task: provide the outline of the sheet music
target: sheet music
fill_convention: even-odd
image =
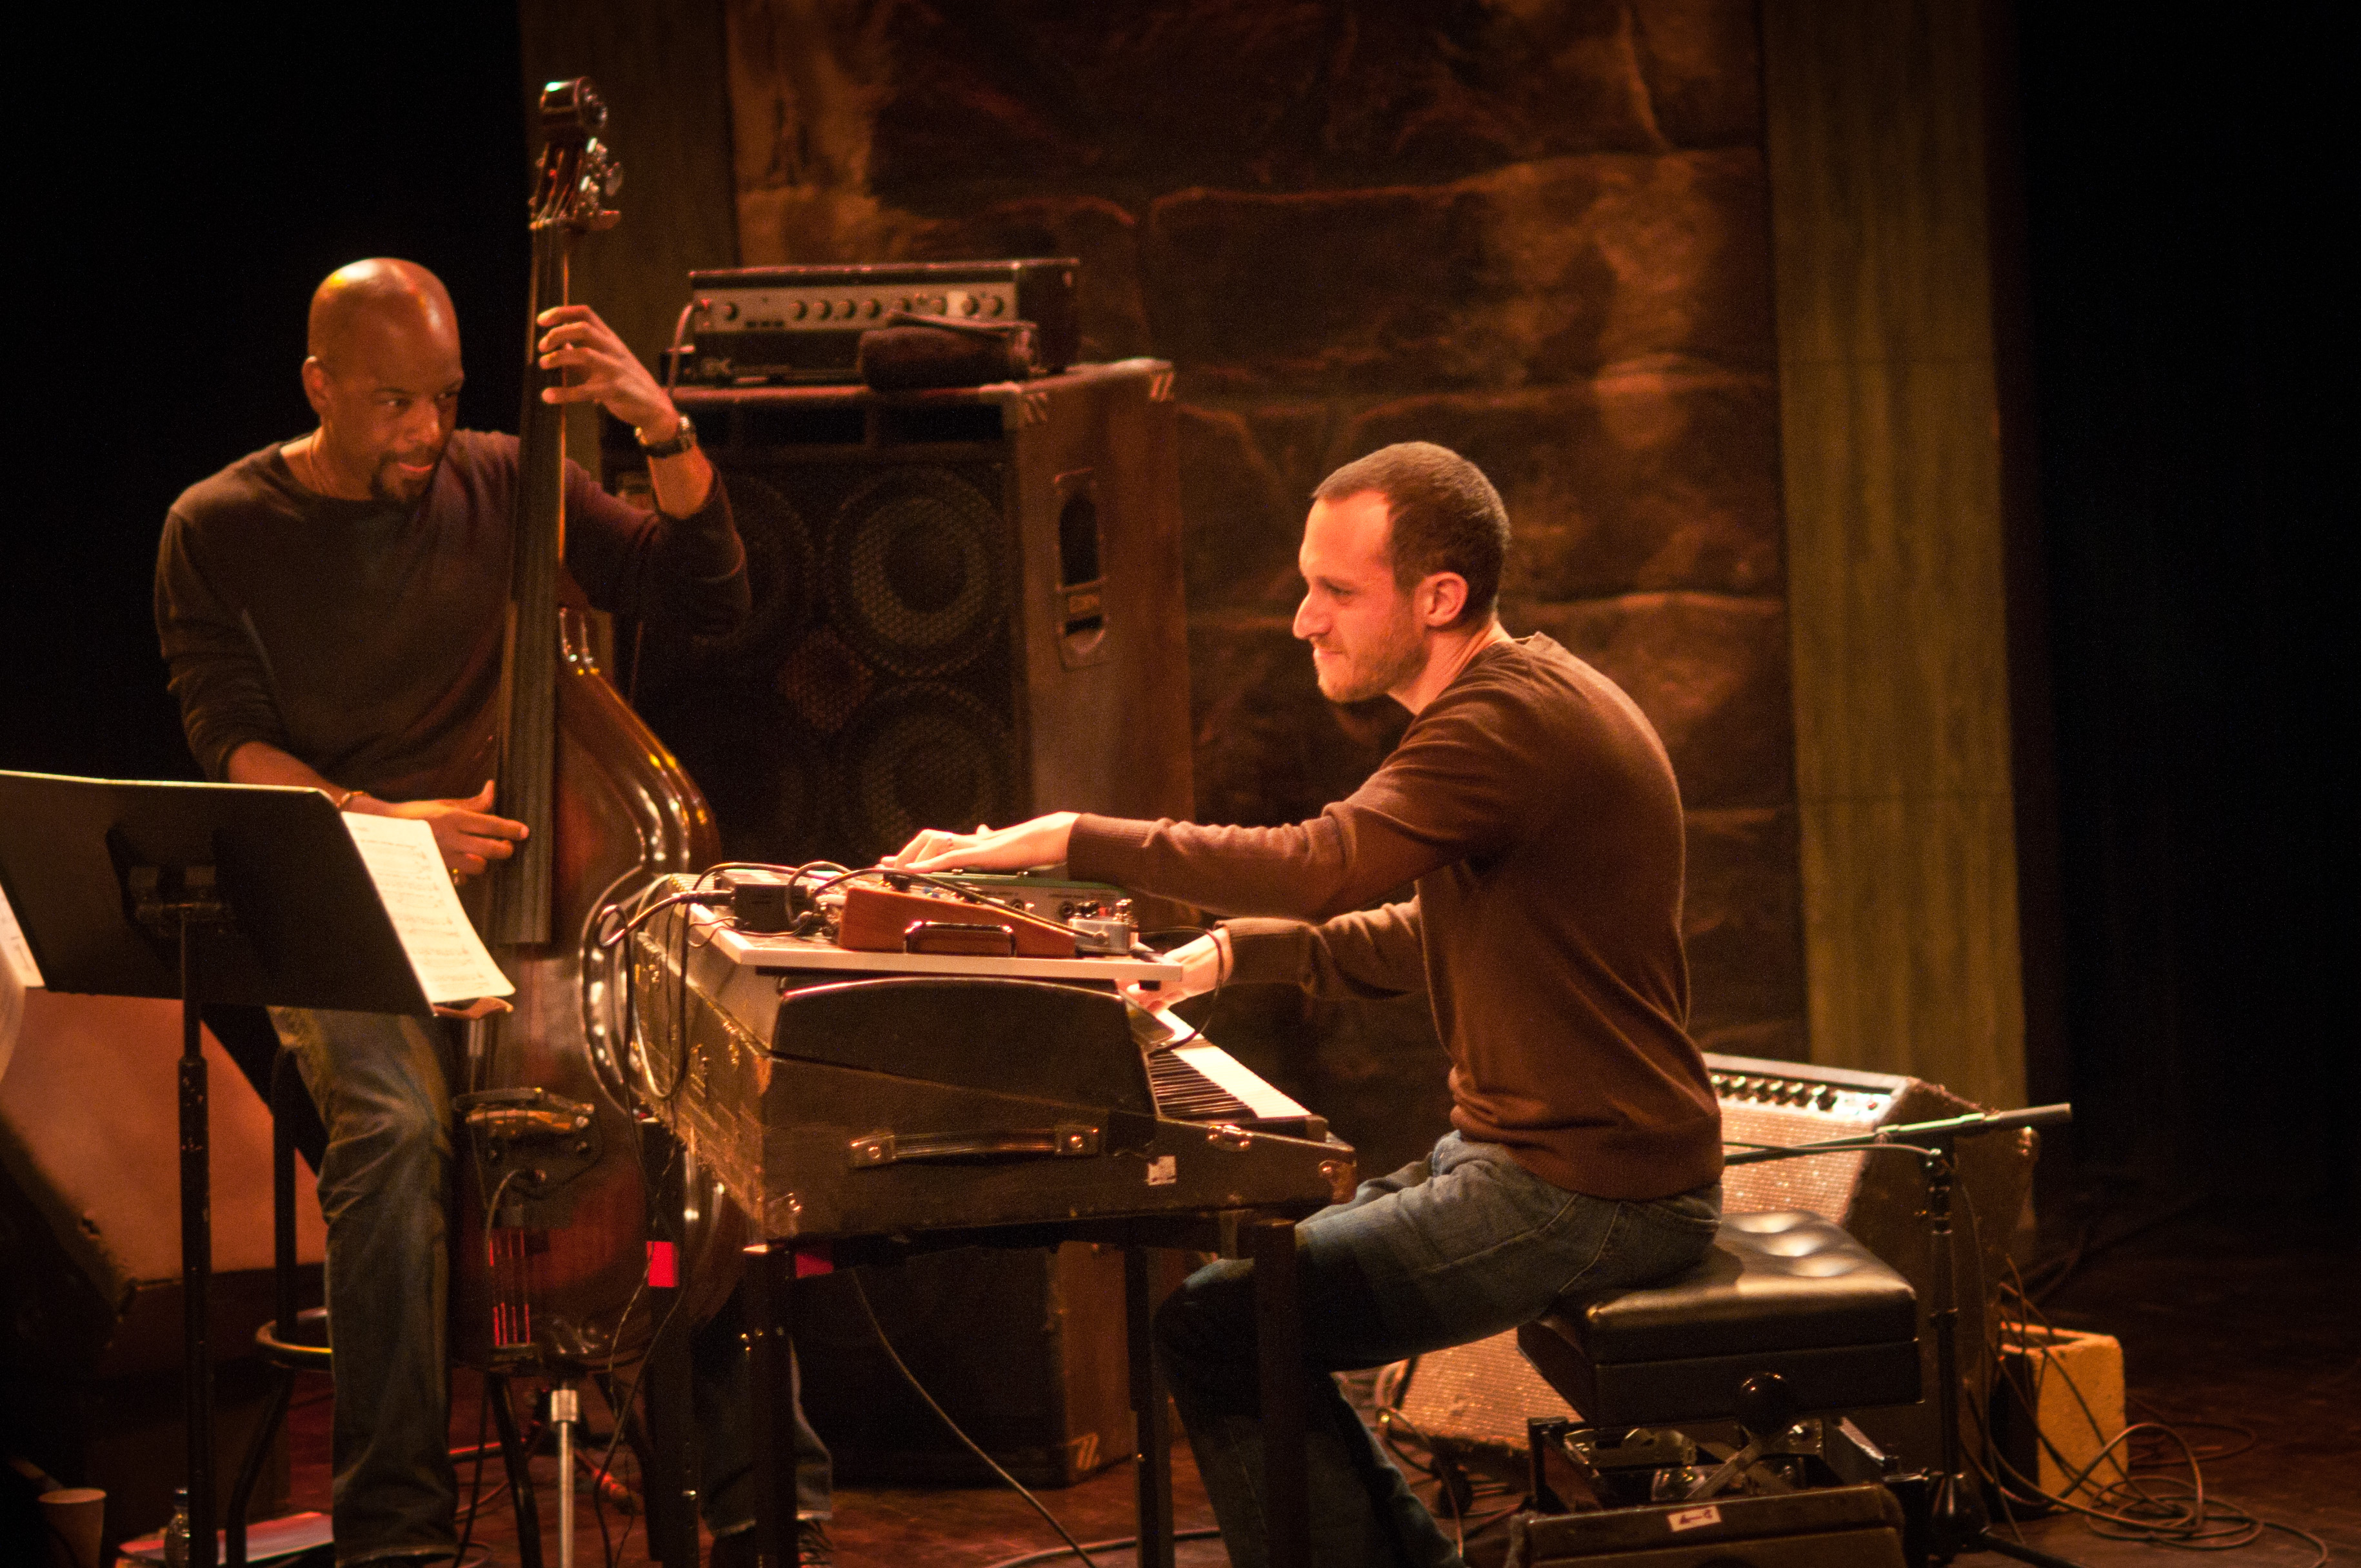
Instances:
[[[343,818],[429,1002],[449,1004],[479,997],[511,995],[515,990],[483,945],[460,904],[428,824],[421,820],[346,813]]]
[[[0,963],[13,969],[24,990],[43,989],[44,981],[5,896],[5,891],[0,891]]]

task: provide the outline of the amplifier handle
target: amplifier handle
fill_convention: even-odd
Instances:
[[[1082,1124],[1060,1124],[1053,1127],[1034,1129],[995,1129],[904,1135],[884,1131],[850,1141],[849,1163],[852,1169],[876,1168],[899,1163],[1038,1156],[1057,1157],[1084,1157],[1099,1155],[1103,1143],[1101,1127]]]

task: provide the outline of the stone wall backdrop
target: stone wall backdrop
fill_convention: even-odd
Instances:
[[[1503,613],[1512,632],[1546,631],[1626,686],[1669,744],[1688,811],[1693,1028],[1708,1048],[1802,1058],[1804,1003],[1767,205],[1755,6],[1741,0],[1221,0],[1116,6],[1042,0],[968,5],[724,0],[740,252],[743,264],[1064,253],[1082,258],[1086,358],[1159,355],[1179,367],[1198,816],[1260,825],[1307,817],[1371,771],[1407,718],[1390,702],[1344,711],[1323,701],[1288,625],[1299,589],[1292,561],[1309,490],[1332,467],[1389,441],[1431,438],[1469,455],[1499,483],[1517,532]],[[1441,1053],[1421,1002],[1346,1007],[1240,992],[1222,998],[1215,1036],[1333,1121],[1375,1170],[1413,1157],[1445,1124]]]

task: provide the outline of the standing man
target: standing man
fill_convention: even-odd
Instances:
[[[1685,839],[1676,784],[1662,744],[1642,714],[1613,683],[1545,637],[1509,638],[1495,611],[1510,524],[1494,487],[1462,456],[1421,442],[1388,447],[1337,470],[1316,489],[1298,559],[1307,587],[1292,630],[1311,644],[1321,691],[1334,702],[1390,695],[1414,716],[1393,753],[1355,794],[1294,828],[1226,828],[1060,813],[997,831],[921,833],[896,860],[911,869],[1013,869],[1064,861],[1071,872],[1242,916],[1178,951],[1188,995],[1237,981],[1294,981],[1321,995],[1375,999],[1424,991],[1449,1055],[1454,1128],[1422,1158],[1299,1225],[1313,1552],[1321,1564],[1457,1564],[1457,1554],[1327,1376],[1491,1336],[1538,1316],[1554,1299],[1633,1287],[1685,1269],[1709,1247],[1719,1215],[1720,1118],[1700,1054],[1685,1032],[1688,985],[1680,933]],[[1250,1264],[1225,1260],[1191,1277],[1159,1314],[1158,1346],[1234,1563],[1258,1568],[1267,1561]],[[1362,907],[1410,882],[1410,902]]]
[[[454,429],[463,374],[456,315],[440,280],[413,263],[378,258],[339,269],[313,294],[302,379],[318,427],[250,455],[184,492],[167,515],[155,581],[157,624],[191,749],[211,779],[319,788],[345,811],[426,820],[456,882],[510,857],[528,828],[497,814],[492,795],[519,451],[513,436]],[[339,1563],[442,1561],[456,1554],[456,1481],[447,1453],[446,1217],[451,1178],[450,1097],[443,1032],[408,1016],[273,1009],[330,1133],[318,1190],[328,1228],[327,1288],[335,1349],[335,1527]],[[578,466],[566,467],[566,570],[598,608],[712,634],[741,621],[750,607],[742,554],[722,488],[687,422],[637,358],[589,308],[568,304],[540,315],[539,364],[569,375],[543,396],[552,402],[596,401],[637,431],[658,505],[653,516],[608,497]],[[718,1536],[752,1524],[745,1453],[708,1453],[703,1507]],[[744,1354],[700,1343],[699,1426],[743,1433],[714,1386],[744,1378]],[[827,1455],[799,1420],[798,1505],[816,1530],[829,1509]]]

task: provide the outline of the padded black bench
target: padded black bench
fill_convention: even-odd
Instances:
[[[1669,1281],[1553,1310],[1519,1330],[1519,1346],[1535,1368],[1592,1427],[1641,1428],[1675,1422],[1736,1420],[1741,1406],[1740,1386],[1756,1375],[1777,1374],[1796,1413],[1830,1412],[1916,1401],[1921,1391],[1915,1297],[1909,1283],[1835,1224],[1807,1212],[1726,1214],[1711,1252],[1693,1269]]]

